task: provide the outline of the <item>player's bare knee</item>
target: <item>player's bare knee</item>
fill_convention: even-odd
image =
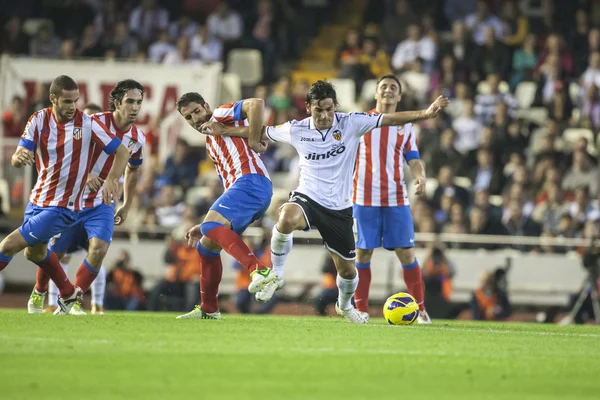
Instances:
[[[203,236],[200,241],[200,244],[206,249],[213,252],[219,252],[222,250],[220,246],[205,236]]]
[[[337,263],[336,267],[337,271],[341,278],[346,279],[353,279],[356,277],[357,273],[355,265],[354,260],[339,260],[341,261]]]
[[[414,248],[397,248],[399,249],[395,249],[396,255],[397,253],[398,258],[403,265],[408,265],[413,263],[415,259],[415,255]]]
[[[90,241],[90,246],[89,246],[87,259],[90,264],[94,267],[98,266],[99,267],[102,263],[108,251],[109,244],[103,241],[99,240]]]
[[[356,257],[357,255],[356,261],[359,263],[368,263],[370,262],[372,257],[373,251],[372,249],[358,249],[357,247],[356,252]]]
[[[0,242],[0,252],[6,256],[11,257],[13,256],[25,248],[27,248],[27,243],[17,229],[9,235]]]
[[[32,262],[36,263],[42,261],[46,258],[48,251],[47,253],[47,248],[39,246],[35,246],[33,247],[27,247],[24,252],[24,255],[26,259]]]
[[[277,230],[282,233],[287,234],[291,233],[302,225],[304,221],[303,213],[299,210],[292,211],[283,209],[281,213],[277,225]]]

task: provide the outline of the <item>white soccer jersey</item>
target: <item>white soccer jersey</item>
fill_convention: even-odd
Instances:
[[[319,204],[331,210],[339,210],[351,207],[353,186],[352,177],[357,151],[361,136],[372,130],[381,126],[382,114],[372,115],[365,113],[336,113],[332,127],[326,131],[321,131],[316,128],[311,117],[299,121],[295,120],[275,127],[267,127],[266,134],[272,141],[292,144],[300,156],[300,182],[297,191],[308,196]]]
[[[132,124],[129,130],[123,132],[118,130],[111,111],[94,114],[94,117],[98,118],[128,149],[130,153],[129,163],[136,166],[141,165],[143,160],[143,150],[145,143],[145,137],[142,131]],[[92,167],[90,173],[97,176],[104,181],[107,177],[114,162],[114,156],[111,157],[96,146],[92,155],[91,163]],[[102,194],[103,185],[98,191],[93,191],[86,186],[83,195],[83,208],[93,208],[103,203]]]

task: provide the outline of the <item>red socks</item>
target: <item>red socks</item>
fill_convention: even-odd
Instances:
[[[368,312],[368,308],[369,292],[371,281],[371,274],[370,263],[358,263],[357,261],[356,265],[359,279],[357,288],[354,295],[355,304],[358,311],[364,312]]]
[[[59,291],[61,297],[66,298],[74,294],[74,286],[69,280],[58,259],[55,253],[48,251],[48,255],[44,260],[37,264],[49,278],[53,280]],[[47,284],[46,289],[47,291]]]
[[[243,266],[251,272],[252,272],[256,269],[263,269],[268,268],[260,262],[253,253],[243,241],[241,237],[232,230],[227,228],[220,224],[212,222],[202,224],[201,230],[203,235],[207,237],[215,243],[219,245],[225,251],[232,256]]]
[[[218,302],[218,291],[222,276],[222,264],[220,255],[217,253],[213,253],[217,256],[206,256],[200,253],[201,261],[201,274],[200,281],[201,303],[201,307],[204,312],[212,313],[215,312],[219,309]]]
[[[403,277],[409,293],[415,298],[418,304],[421,311],[425,310],[424,301],[424,286],[422,278],[422,272],[417,260],[415,259],[413,263],[409,265],[402,265],[403,269]]]
[[[36,273],[36,281],[35,290],[39,293],[44,293],[48,291],[49,284],[50,278],[42,269],[43,268],[38,267]]]
[[[80,266],[77,271],[76,276],[75,285],[80,287],[84,293],[87,291],[97,276],[99,271],[93,269],[85,258],[83,262]]]

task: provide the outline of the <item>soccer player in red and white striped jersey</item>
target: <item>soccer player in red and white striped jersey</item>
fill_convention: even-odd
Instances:
[[[273,282],[276,277],[271,270],[261,263],[243,241],[240,236],[251,223],[263,216],[270,204],[272,193],[272,185],[266,168],[260,157],[260,153],[266,151],[266,145],[261,139],[264,116],[264,100],[256,98],[243,100],[211,109],[199,93],[185,93],[178,101],[178,110],[191,127],[201,132],[203,124],[210,121],[218,122],[227,126],[249,126],[250,134],[248,139],[232,137],[206,137],[206,146],[209,157],[213,160],[220,178],[225,188],[223,195],[215,202],[206,216],[203,223],[192,228],[187,234],[189,245],[195,245],[201,257],[201,277],[200,286],[202,303],[190,312],[177,318],[191,318],[220,319],[217,295],[222,273],[222,266],[219,252],[223,249],[251,272],[252,281],[249,287],[250,293],[256,293],[269,283]]]
[[[415,182],[417,195],[424,194],[426,179],[424,165],[420,159],[414,128],[411,122],[401,126],[385,126],[374,129],[361,138],[354,171],[353,210],[357,232],[357,256],[356,265],[359,276],[359,281],[355,296],[356,309],[368,316],[368,301],[371,278],[370,266],[373,250],[382,246],[386,249],[395,251],[402,265],[404,279],[409,292],[416,299],[420,309],[418,323],[432,323],[424,307],[424,287],[420,267],[414,253],[414,227],[409,205],[407,186],[404,178],[403,159],[409,164]],[[377,101],[376,108],[368,112],[372,114],[381,114],[394,112],[401,97],[401,84],[394,75],[386,75],[379,80],[375,97]]]
[[[29,120],[17,149],[11,160],[12,165],[17,168],[35,163],[38,173],[38,180],[31,193],[30,202],[25,212],[23,225],[8,236],[0,243],[0,270],[4,269],[16,254],[25,248],[25,257],[35,263],[56,283],[60,293],[59,307],[65,312],[69,312],[75,303],[81,300],[82,290],[69,282],[56,255],[47,248],[49,239],[73,226],[82,207],[82,195],[89,171],[89,159],[93,146],[99,146],[105,153],[115,154],[115,161],[105,183],[104,200],[108,202],[112,196],[118,194],[118,180],[125,168],[128,156],[127,150],[102,122],[81,112],[75,105],[80,96],[76,82],[68,76],[61,75],[52,82],[50,89],[51,108],[41,110],[33,114]]]
[[[125,175],[124,204],[115,213],[114,205],[104,204],[102,199],[103,185],[114,162],[114,157],[103,151],[101,147],[95,146],[89,162],[92,166],[88,181],[82,196],[83,207],[74,226],[54,237],[50,243],[50,248],[61,261],[66,253],[82,248],[87,250],[87,256],[78,269],[75,284],[85,293],[99,274],[113,235],[114,225],[123,223],[131,206],[134,192],[138,179],[138,169],[142,162],[145,139],[144,134],[134,124],[143,101],[144,89],[140,83],[130,78],[117,83],[109,98],[110,103],[108,112],[94,114],[94,118],[102,122],[128,149],[130,156]],[[36,285],[28,303],[28,309],[30,313],[42,312],[43,308],[33,306],[44,301],[37,298],[45,293],[48,287],[48,279],[41,269],[38,269]],[[85,314],[81,308],[81,304],[77,303],[73,307],[71,314]],[[93,310],[98,308],[98,304],[93,303]]]

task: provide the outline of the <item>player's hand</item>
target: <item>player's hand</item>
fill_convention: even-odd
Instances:
[[[94,192],[97,192],[102,186],[102,180],[97,176],[92,174],[88,174],[88,178],[86,184],[87,187]]]
[[[415,188],[416,188],[415,192],[417,196],[421,196],[421,195],[425,194],[426,188],[426,179],[423,177],[417,177],[415,180]]]
[[[249,146],[256,152],[260,154],[262,154],[266,152],[268,146],[268,142],[263,140],[260,141],[255,143],[250,143],[250,140],[249,142]]]
[[[195,247],[199,240],[201,239],[202,235],[200,229],[200,225],[197,225],[193,227],[186,233],[185,237],[190,247]]]
[[[115,225],[120,225],[126,221],[128,215],[129,207],[124,205],[120,207],[116,211],[115,215],[114,220]]]
[[[448,106],[449,102],[449,99],[443,96],[439,96],[429,107],[426,112],[427,118],[435,118],[444,108]]]
[[[33,165],[35,161],[34,154],[33,152],[23,147],[19,147],[13,156],[13,161],[14,165],[18,168],[27,165]]]
[[[107,179],[104,184],[102,194],[103,202],[108,205],[111,205],[113,199],[117,200],[119,195],[119,186],[117,180]]]
[[[223,127],[225,126],[218,122],[214,121],[209,121],[203,124],[202,124],[200,128],[200,132],[206,135],[215,136],[222,136],[224,132],[223,131]]]

